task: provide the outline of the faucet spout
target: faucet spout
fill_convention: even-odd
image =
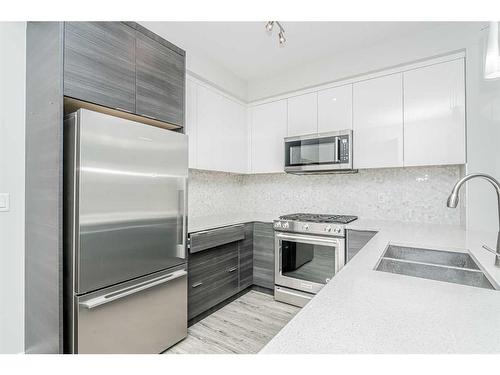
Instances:
[[[486,174],[476,173],[474,174],[470,174],[465,176],[456,183],[453,188],[451,193],[448,198],[447,203],[447,207],[453,208],[457,207],[459,201],[459,197],[458,193],[462,185],[469,180],[475,178],[480,178],[485,180],[489,182],[495,189],[497,197],[497,205],[499,220],[499,229],[497,237],[496,250],[495,265],[500,268],[500,183],[493,177]]]

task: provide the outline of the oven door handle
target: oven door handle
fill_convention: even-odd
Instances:
[[[282,233],[278,233],[277,235],[276,233],[277,238],[282,239],[294,241],[300,241],[313,244],[317,244],[321,245],[324,244],[335,245],[339,245],[339,240],[336,238],[315,237],[298,235],[291,235]]]

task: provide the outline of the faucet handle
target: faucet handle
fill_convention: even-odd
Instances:
[[[500,258],[500,254],[499,253],[488,246],[486,245],[482,245],[482,249],[483,248],[488,251],[492,253],[498,258]]]

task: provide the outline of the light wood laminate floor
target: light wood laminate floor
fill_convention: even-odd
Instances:
[[[273,296],[255,291],[250,291],[194,325],[188,329],[188,337],[168,350],[165,354],[247,354],[256,353],[266,345],[292,318],[300,309],[297,307],[275,301]]]

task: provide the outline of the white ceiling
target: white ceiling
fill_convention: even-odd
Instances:
[[[240,78],[246,81],[263,77],[324,58],[351,50],[364,48],[412,33],[417,33],[430,29],[446,25],[447,22],[282,22],[287,40],[286,47],[280,49],[276,29],[270,37],[265,29],[266,21],[262,22],[141,22],[148,28],[184,49],[199,56],[204,56],[219,64]]]

